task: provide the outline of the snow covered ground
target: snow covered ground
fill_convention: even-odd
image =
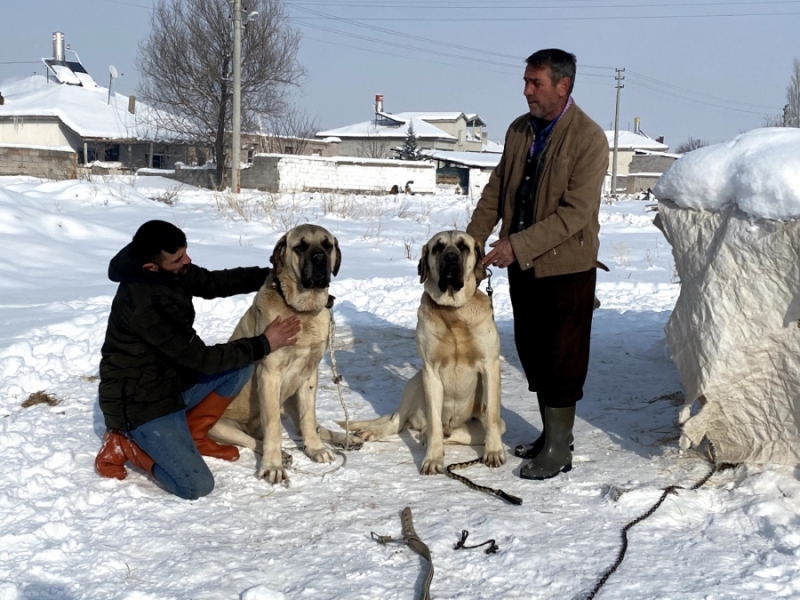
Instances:
[[[106,277],[107,262],[145,220],[160,217],[185,229],[193,261],[208,268],[267,264],[274,245],[285,229],[304,221],[322,224],[339,238],[344,265],[330,290],[337,298],[335,351],[351,418],[366,418],[393,410],[406,380],[420,365],[414,346],[415,311],[422,291],[415,271],[422,244],[436,231],[466,226],[472,202],[443,188],[434,196],[243,195],[243,199],[182,186],[151,175],[132,180],[47,182],[22,178],[0,178],[0,535],[0,600],[409,599],[418,593],[427,564],[405,545],[380,546],[369,534],[400,536],[399,511],[410,506],[419,536],[431,548],[435,566],[433,599],[582,599],[618,555],[621,527],[650,508],[669,484],[689,487],[708,473],[710,464],[698,454],[679,452],[676,416],[683,397],[662,331],[679,292],[670,249],[642,201],[628,200],[602,205],[601,258],[612,270],[600,273],[587,395],[578,405],[573,471],[542,483],[516,477],[521,461],[513,456],[497,471],[476,465],[458,473],[524,499],[516,507],[443,476],[423,477],[417,472],[424,450],[411,434],[370,444],[331,465],[312,464],[298,449],[290,423],[283,445],[295,458],[289,487],[273,487],[255,478],[256,457],[247,450],[236,464],[207,458],[218,484],[211,495],[191,503],[166,494],[142,473],[131,470],[126,481],[100,479],[92,470],[103,427],[96,396],[99,355],[114,286]],[[800,471],[790,467],[738,467],[715,475],[702,489],[671,494],[654,515],[631,530],[627,557],[597,597],[613,599],[722,599],[800,598]],[[537,436],[540,425],[535,399],[528,391],[515,354],[506,272],[494,270],[495,309],[502,340],[504,442],[510,447]],[[225,341],[251,297],[196,302],[198,331],[207,342]],[[321,368],[318,414],[326,427],[343,417],[327,357]],[[499,553],[452,549],[465,528],[471,544],[495,538]],[[446,463],[472,460],[481,449],[447,446]],[[22,407],[29,395],[42,389],[62,401]]]

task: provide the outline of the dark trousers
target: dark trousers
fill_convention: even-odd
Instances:
[[[513,313],[516,348],[531,391],[537,393],[538,400],[546,406],[557,408],[572,406],[583,397],[583,389],[588,369],[591,329],[596,283],[596,269],[578,273],[540,278],[535,277],[533,269],[522,271],[516,262],[509,266],[508,272]]]

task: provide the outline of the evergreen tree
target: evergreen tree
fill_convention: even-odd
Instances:
[[[407,136],[400,152],[400,160],[421,160],[423,156],[420,156],[416,136],[414,131],[413,124],[410,124],[407,132]]]

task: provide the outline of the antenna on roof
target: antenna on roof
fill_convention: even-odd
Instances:
[[[117,78],[121,76],[113,64],[109,66],[109,75],[110,73],[109,84],[108,103],[110,106],[110,102],[112,91],[113,79]]]

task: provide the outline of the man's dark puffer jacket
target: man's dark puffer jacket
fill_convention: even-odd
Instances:
[[[269,343],[263,335],[210,346],[205,345],[193,328],[195,313],[192,296],[210,299],[257,291],[264,282],[271,269],[258,267],[211,271],[192,265],[179,277],[169,273],[146,271],[133,255],[129,244],[113,258],[109,267],[109,278],[119,284],[109,317],[100,366],[99,402],[107,428],[121,430],[134,429],[149,421],[185,408],[180,394],[196,383],[201,375],[210,375],[245,366],[269,354]]]

